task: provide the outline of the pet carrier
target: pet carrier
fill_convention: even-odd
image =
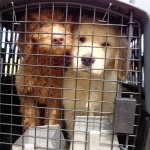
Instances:
[[[0,150],[47,150],[54,149],[83,150],[148,150],[150,146],[148,142],[150,138],[149,123],[150,104],[148,91],[149,87],[148,77],[150,74],[148,67],[149,57],[149,45],[148,40],[150,33],[150,23],[148,14],[144,11],[138,8],[133,5],[114,0],[81,0],[83,1],[75,0],[46,0],[42,1],[38,0],[7,0],[5,1],[1,0],[0,3],[0,51],[0,119]],[[142,61],[145,53],[145,67]],[[145,86],[144,83],[144,66],[145,68]],[[143,42],[144,44],[144,54],[143,53]],[[147,112],[146,117],[143,112]],[[144,85],[145,87],[145,97],[144,94]]]

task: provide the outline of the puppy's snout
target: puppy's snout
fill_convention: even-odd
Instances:
[[[63,44],[64,40],[63,36],[59,35],[54,35],[52,39],[52,43],[55,44]]]
[[[86,66],[91,66],[95,61],[95,59],[91,56],[83,55],[85,56],[81,57],[82,64]]]

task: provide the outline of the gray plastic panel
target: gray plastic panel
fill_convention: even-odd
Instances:
[[[118,98],[116,99],[115,110],[114,127],[114,132],[121,133],[132,134],[134,129],[134,125],[135,113],[136,104],[136,100],[132,98]]]

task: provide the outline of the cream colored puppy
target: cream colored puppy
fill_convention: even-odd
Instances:
[[[73,49],[71,54],[72,58],[71,66],[65,74],[64,87],[64,98],[63,102],[65,111],[64,110],[64,115],[69,135],[68,137],[72,139],[75,116],[90,115],[112,115],[114,106],[114,100],[116,95],[117,89],[117,80],[122,78],[123,70],[124,72],[126,61],[125,63],[126,53],[125,49],[126,45],[126,40],[119,37],[119,31],[115,27],[106,25],[99,22],[92,24],[92,19],[85,17],[81,23],[89,23],[85,24],[77,25],[74,30],[74,36]]]

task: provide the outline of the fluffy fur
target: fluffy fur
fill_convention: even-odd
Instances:
[[[39,106],[45,107],[44,118],[45,118],[44,123],[46,125],[58,124],[60,122],[61,110],[61,102],[62,94],[61,90],[62,86],[63,68],[64,64],[64,52],[69,51],[72,41],[72,25],[68,23],[72,21],[71,16],[68,17],[67,23],[64,13],[58,9],[54,11],[54,15],[50,9],[46,9],[40,12],[40,16],[38,11],[36,12],[32,12],[28,13],[27,18],[27,23],[24,22],[20,25],[18,30],[20,34],[18,44],[20,52],[20,63],[18,71],[16,77],[16,82],[17,92],[19,96],[21,103],[21,112],[23,115],[23,119],[22,123],[26,126],[34,126],[41,125],[40,115],[40,111]],[[61,24],[60,22],[66,22]],[[53,19],[53,25],[52,22],[52,17]]]
[[[73,139],[73,128],[74,124],[75,116],[90,115],[106,115],[111,116],[113,112],[114,104],[114,99],[116,95],[117,87],[117,80],[123,79],[123,73],[126,66],[126,52],[125,48],[127,43],[126,38],[122,39],[116,37],[119,36],[119,32],[116,27],[110,26],[106,26],[102,23],[98,22],[94,24],[92,24],[92,19],[85,17],[81,23],[91,23],[91,24],[83,24],[76,26],[73,32],[74,34],[73,43],[74,47],[71,52],[72,60],[71,66],[65,74],[63,99],[64,109],[64,115],[69,135],[69,138]],[[124,47],[124,49],[120,49],[116,47]]]

